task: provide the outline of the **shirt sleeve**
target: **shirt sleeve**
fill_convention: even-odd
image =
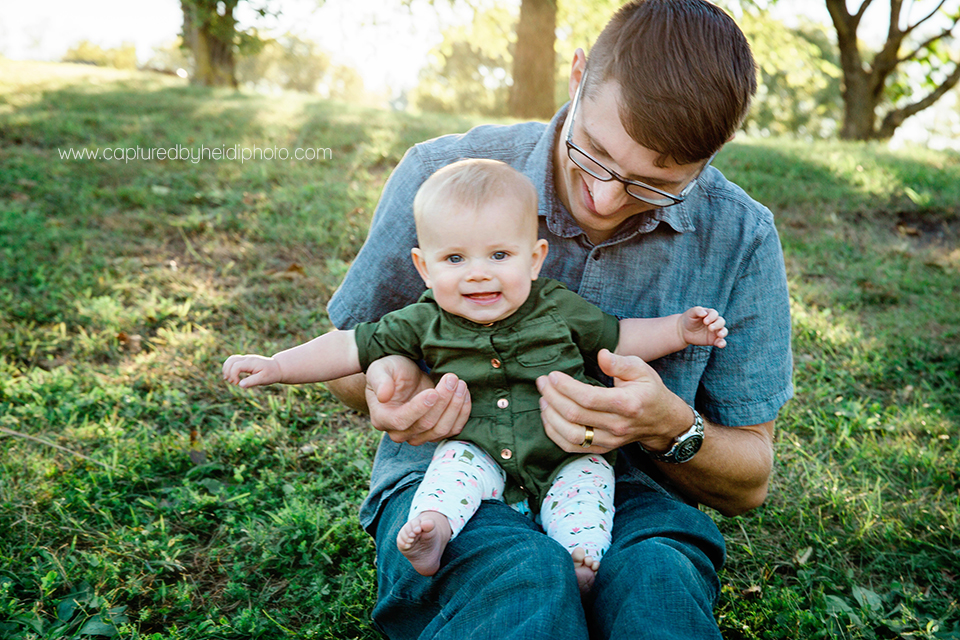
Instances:
[[[789,297],[781,245],[775,228],[771,222],[755,241],[754,250],[745,255],[724,313],[729,331],[726,349],[711,349],[710,361],[702,376],[697,394],[697,405],[705,407],[707,419],[729,426],[760,424],[775,419],[780,408],[793,396]]]
[[[333,325],[341,330],[353,328],[357,323],[375,321],[387,313],[415,302],[425,289],[424,283],[413,265],[410,252],[417,244],[412,205],[416,192],[431,172],[421,159],[416,146],[409,150],[393,172],[385,185],[373,217],[368,237],[352,264],[344,280],[328,303],[327,310]]]
[[[361,368],[364,373],[372,362],[389,355],[400,355],[419,362],[423,357],[422,346],[424,332],[431,323],[431,318],[435,316],[429,304],[417,303],[384,315],[378,322],[366,322],[357,324],[354,328],[355,336]]]

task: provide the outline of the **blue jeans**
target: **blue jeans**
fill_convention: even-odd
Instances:
[[[419,576],[396,547],[396,534],[407,519],[415,484],[392,495],[374,527],[378,553],[378,602],[373,612],[374,621],[391,640],[414,638],[478,639],[559,638],[566,640],[606,638],[708,639],[721,637],[712,610],[720,589],[717,573],[725,558],[724,540],[712,520],[697,509],[638,482],[620,480],[617,484],[613,544],[603,559],[592,591],[581,600],[569,553],[543,533],[537,525],[501,502],[486,501],[444,553],[439,573],[432,577]]]

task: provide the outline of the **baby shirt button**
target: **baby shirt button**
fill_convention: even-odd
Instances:
[[[499,359],[495,358],[491,360],[491,364],[493,368],[498,369],[500,368],[502,363]]]
[[[510,460],[513,456],[513,452],[509,449],[504,448],[506,449],[501,450],[500,455],[502,459],[506,460]]]
[[[506,409],[509,405],[509,401],[504,398],[502,398],[497,401],[497,404],[498,408],[502,409]]]

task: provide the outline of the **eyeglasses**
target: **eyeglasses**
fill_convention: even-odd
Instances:
[[[624,178],[598,161],[572,141],[575,118],[583,88],[586,83],[587,72],[585,71],[576,92],[571,108],[570,122],[566,138],[567,155],[579,168],[598,180],[605,182],[615,180],[623,184],[627,194],[645,203],[660,207],[672,206],[683,202],[694,187],[702,173],[711,163],[716,154],[711,155],[697,174],[683,189],[679,194],[673,194],[651,186],[639,181],[629,180]]]

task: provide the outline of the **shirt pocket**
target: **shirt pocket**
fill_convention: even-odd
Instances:
[[[559,361],[564,354],[565,347],[572,346],[569,330],[564,323],[548,316],[525,322],[521,326],[514,329],[513,335],[516,351],[516,361],[521,365],[527,367],[545,367]]]

